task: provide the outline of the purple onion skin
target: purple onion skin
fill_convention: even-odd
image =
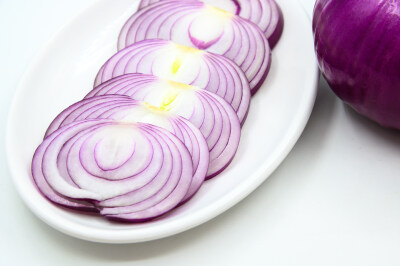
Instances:
[[[278,23],[274,32],[270,37],[269,35],[268,41],[271,49],[275,48],[282,35],[284,27],[284,20],[282,11],[279,5],[276,4],[279,14]]]
[[[256,85],[251,91],[251,96],[254,96],[256,93],[261,87],[264,83],[269,73],[271,66],[272,56],[268,63],[266,70],[260,80]],[[248,113],[249,112],[247,112],[243,120],[242,125],[243,125],[245,120],[246,120]]]
[[[317,0],[314,11],[313,26],[316,53],[321,71],[332,89],[342,100],[351,106],[358,112],[385,127],[400,129],[400,0]]]

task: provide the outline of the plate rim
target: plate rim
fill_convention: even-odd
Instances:
[[[45,215],[26,195],[16,176],[14,163],[11,160],[13,152],[10,139],[12,134],[13,117],[16,112],[17,101],[28,81],[31,72],[39,65],[41,60],[45,55],[48,49],[58,37],[80,17],[95,6],[100,5],[102,1],[94,3],[83,9],[75,15],[69,20],[52,35],[30,62],[21,79],[16,89],[10,106],[6,124],[6,135],[5,139],[6,143],[7,164],[13,184],[24,203],[39,219],[53,228],[68,235],[87,241],[103,243],[136,243],[149,241],[163,238],[184,232],[206,222],[211,220],[229,209],[241,201],[249,195],[263,183],[278,167],[284,160],[293,148],[303,132],[311,115],[315,102],[320,74],[315,54],[313,56],[314,65],[310,75],[314,77],[306,81],[304,87],[309,89],[306,100],[301,103],[298,114],[302,114],[289,126],[289,129],[281,143],[276,148],[275,154],[270,163],[263,163],[256,172],[253,172],[251,176],[257,176],[252,183],[248,183],[246,187],[237,188],[233,190],[213,203],[192,213],[181,222],[167,223],[159,225],[158,230],[154,230],[150,228],[143,229],[139,234],[137,230],[130,232],[127,230],[121,230],[122,234],[111,233],[106,230],[98,228],[93,228],[72,222],[66,219],[62,223],[50,215]],[[308,17],[304,9],[297,1],[295,1],[305,17],[308,21]],[[132,3],[139,1],[135,0]]]

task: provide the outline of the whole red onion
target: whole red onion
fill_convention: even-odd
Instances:
[[[400,0],[317,0],[314,12],[313,23],[313,28],[315,40],[315,48],[320,68],[333,91],[344,101],[354,108],[359,113],[377,122],[383,126],[400,129]]]

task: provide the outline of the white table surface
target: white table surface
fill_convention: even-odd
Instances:
[[[2,204],[0,224],[0,265],[308,265],[400,265],[400,133],[382,128],[358,115],[339,101],[322,80],[313,114],[301,138],[289,156],[273,175],[258,189],[238,205],[211,221],[190,231],[165,239],[141,244],[123,245],[96,244],[75,239],[53,230],[35,217],[25,206],[16,193],[7,169],[4,143],[6,122],[9,106],[16,87],[24,71],[36,53],[55,32],[75,15],[92,4],[96,0],[73,0],[65,1],[37,0],[33,1],[13,0],[0,0],[0,84],[1,88],[0,105],[0,200]],[[301,0],[309,14],[312,14],[313,0]]]

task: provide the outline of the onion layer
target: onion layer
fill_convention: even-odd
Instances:
[[[143,102],[137,101],[127,96],[119,95],[105,95],[103,96],[98,96],[86,99],[76,103],[66,109],[56,117],[47,130],[46,136],[58,129],[74,122],[102,118],[125,122],[140,122],[155,125],[163,128],[171,132],[183,142],[190,153],[192,158],[194,174],[190,187],[182,202],[189,200],[198,190],[204,181],[209,165],[209,153],[207,144],[203,136],[199,130],[187,120],[181,117],[149,105]]]
[[[169,211],[182,201],[190,186],[193,172],[190,154],[181,141],[167,130],[149,124],[116,122],[108,120],[99,119],[93,120],[74,122],[57,130],[47,137],[39,147],[33,159],[32,168],[33,177],[36,183],[44,178],[55,194],[66,199],[70,198],[92,202],[103,212],[104,208],[119,208],[117,215],[103,214],[110,218],[135,222],[148,220],[159,216]],[[126,213],[130,215],[125,217],[118,216]],[[53,196],[48,199],[53,200]]]
[[[265,33],[271,47],[275,46],[279,39],[283,29],[283,21],[282,14],[279,7],[274,0],[197,0],[219,8],[246,19],[254,23]],[[140,9],[152,4],[166,0],[142,0],[139,6]],[[196,1],[196,0],[184,0],[185,2]]]
[[[243,70],[247,77],[254,92],[261,86],[267,75],[269,70],[271,57],[269,44],[263,32],[256,26],[252,23],[238,16],[229,13],[220,9],[195,1],[191,2],[173,1],[161,1],[138,11],[129,19],[121,30],[118,42],[118,46],[119,50],[139,41],[149,39],[158,39],[171,40],[182,45],[205,50],[211,52],[222,55],[232,60]]]
[[[150,75],[138,74],[127,74],[115,78],[104,83],[93,89],[86,97],[87,98],[98,95],[113,94],[120,94],[129,96],[137,100],[144,101],[154,106],[181,116],[187,119],[200,130],[207,142],[210,153],[210,165],[207,174],[207,178],[213,177],[225,169],[229,164],[235,155],[239,142],[241,129],[239,120],[235,112],[229,104],[216,94],[198,88],[193,86],[166,80]]]
[[[169,41],[163,40],[146,40],[134,44],[118,52],[104,64],[97,75],[95,82],[96,86],[114,77],[129,73],[137,73],[150,74],[171,80],[203,88],[220,96],[226,100],[236,111],[241,122],[243,122],[248,112],[250,101],[250,93],[249,84],[242,70],[231,61],[223,56],[179,45]]]

